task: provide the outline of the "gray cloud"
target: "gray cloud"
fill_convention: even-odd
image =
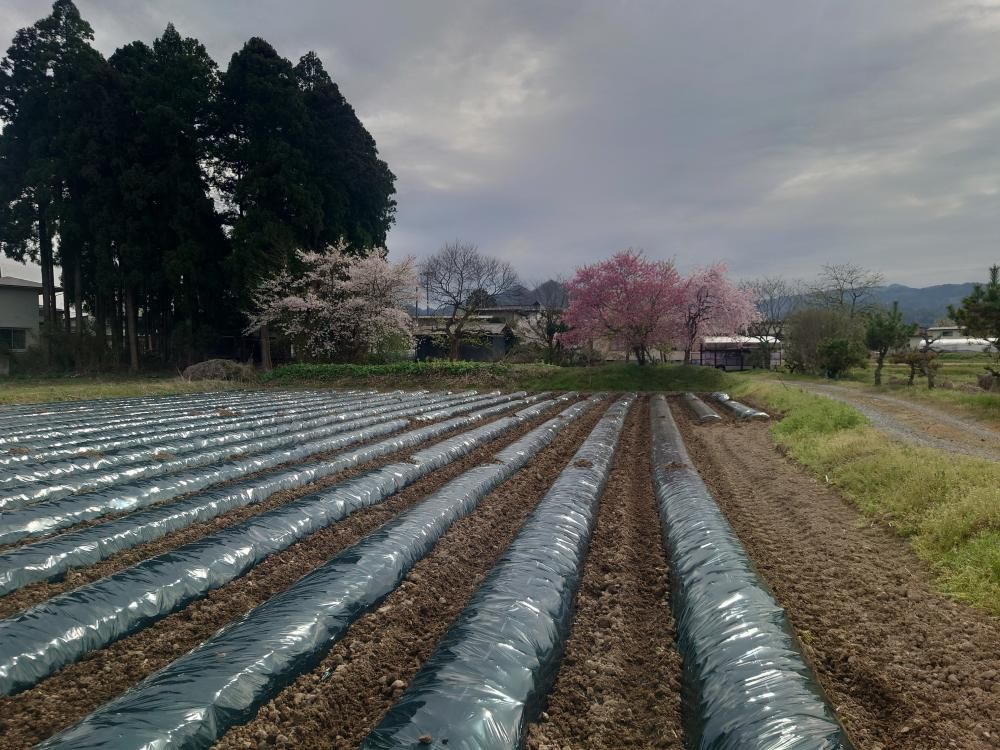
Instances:
[[[723,258],[738,277],[770,272],[808,278],[825,262],[853,261],[878,269],[893,281],[917,285],[982,278],[986,266],[1000,259],[1000,2],[984,0],[783,1],[621,2],[564,0],[546,3],[454,2],[300,2],[77,0],[105,53],[134,38],[150,40],[169,22],[203,41],[222,67],[248,36],[263,35],[290,59],[315,48],[369,128],[399,179],[399,220],[388,241],[392,255],[427,255],[451,238],[477,242],[484,251],[509,259],[530,280],[561,274],[627,246],[642,247],[653,257],[674,257],[683,269]],[[48,11],[42,0],[7,0],[0,39]]]

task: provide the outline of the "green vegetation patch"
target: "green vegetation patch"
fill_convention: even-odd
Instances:
[[[302,363],[283,365],[262,376],[261,381],[278,383],[307,381],[324,382],[337,382],[342,380],[391,376],[407,376],[419,378],[451,378],[482,374],[482,375],[505,376],[510,374],[511,366],[500,363],[486,363],[459,361],[454,362],[444,361],[416,362],[407,361],[387,364],[312,364]]]
[[[380,385],[446,387],[458,384],[473,387],[477,385],[510,389],[578,391],[706,391],[723,389],[729,381],[724,373],[713,368],[676,365],[639,366],[635,364],[612,364],[589,367],[560,367],[552,365],[430,361],[371,365],[331,364],[293,364],[282,366],[263,376],[263,381],[281,385],[309,383],[338,384],[348,385],[355,380],[373,380]]]
[[[940,588],[948,595],[1000,615],[1000,463],[899,443],[870,426],[860,413],[843,403],[777,384],[744,379],[732,389],[736,396],[754,401],[786,416],[771,428],[775,441],[792,457],[825,481],[839,488],[867,516],[879,520],[909,540],[917,554],[931,565],[937,575]]]

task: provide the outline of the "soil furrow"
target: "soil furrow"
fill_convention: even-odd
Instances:
[[[303,487],[282,491],[259,503],[235,508],[215,518],[173,532],[160,538],[114,555],[91,566],[71,570],[60,580],[31,584],[0,598],[0,618],[7,618],[28,607],[64,592],[86,584],[174,548],[191,542],[265,512],[374,468],[405,459],[418,448],[410,447],[339,473],[324,477]],[[380,436],[368,441],[311,457],[304,461],[285,465],[226,483],[250,481],[256,476],[294,468],[297,464],[314,463],[333,458],[342,453],[385,440],[391,436]],[[447,432],[427,444],[446,439],[472,428],[468,425]],[[486,424],[510,415],[502,414],[479,422],[475,426]],[[436,422],[412,424],[407,430],[432,425]],[[221,484],[211,488],[213,492],[226,486]],[[100,522],[110,520],[103,517]]]
[[[355,513],[339,523],[318,532],[257,565],[244,576],[141,631],[92,654],[19,695],[0,698],[0,750],[28,747],[69,725],[205,640],[221,627],[281,591],[338,552],[360,539],[403,509],[415,503],[467,469],[491,459],[494,454],[557,412],[550,411],[424,478],[380,504]],[[599,408],[581,418],[580,422],[592,423]]]
[[[529,747],[538,750],[627,748],[683,748],[679,698],[681,663],[675,645],[675,627],[668,600],[668,565],[662,545],[650,464],[649,400],[646,396],[630,412],[602,502],[578,594],[572,632],[543,720],[529,728]]]
[[[985,750],[1000,745],[1000,624],[994,618],[947,599],[934,590],[932,573],[891,530],[867,523],[845,499],[782,456],[769,438],[766,424],[747,424],[736,430],[727,425],[701,427],[688,418],[681,403],[672,404],[693,461],[788,616],[825,690],[859,750],[931,750],[950,748]]]
[[[605,410],[603,405],[565,429],[558,438],[515,476],[481,501],[477,509],[469,516],[456,522],[427,557],[418,563],[398,589],[377,610],[361,617],[314,671],[299,678],[274,700],[264,705],[251,723],[231,729],[217,744],[216,748],[279,747],[323,747],[353,750],[374,727],[427,658],[473,592],[495,564],[528,515],[566,465]]]

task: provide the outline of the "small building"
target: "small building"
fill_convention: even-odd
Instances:
[[[39,297],[42,287],[42,283],[9,276],[0,275],[0,354],[24,351],[37,340],[39,332]]]
[[[690,363],[694,365],[703,365],[725,370],[746,370],[762,367],[760,350],[761,342],[758,338],[745,336],[706,336],[696,344],[691,353]],[[771,346],[770,369],[780,368],[782,364],[782,346],[779,339],[769,336],[765,338]],[[676,363],[683,362],[683,351],[675,349],[664,357],[665,361]]]
[[[465,323],[459,345],[459,359],[469,361],[498,361],[504,359],[516,343],[516,337],[509,324],[477,319],[471,319]],[[417,360],[438,359],[448,359],[449,353],[444,326],[440,319],[432,316],[420,316],[414,336],[415,340],[415,356]]]
[[[927,341],[930,341],[932,350],[941,353],[950,352],[979,353],[989,351],[992,345],[990,341],[986,339],[971,337],[966,334],[958,324],[950,320],[944,320],[939,323],[919,330],[917,334],[910,339],[910,348],[919,349],[925,346]]]

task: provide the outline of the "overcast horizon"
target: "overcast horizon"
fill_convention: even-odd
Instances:
[[[888,282],[913,286],[985,280],[988,266],[1000,260],[1000,95],[1000,5],[998,0],[891,0],[884,2],[772,2],[753,8],[737,2],[663,3],[558,2],[517,4],[476,2],[237,2],[76,0],[95,32],[95,46],[106,55],[136,38],[150,43],[172,21],[182,35],[201,39],[221,69],[250,36],[261,36],[292,61],[314,49],[374,137],[397,180],[398,219],[388,238],[390,257],[429,255],[450,239],[474,242],[484,252],[510,261],[527,283],[561,275],[627,247],[641,248],[652,258],[674,258],[682,270],[721,259],[738,279],[767,274],[812,279],[823,263],[853,262],[881,272]],[[16,30],[49,13],[50,1],[8,0],[0,24],[4,52]],[[39,279],[38,271],[2,258],[2,273]]]

